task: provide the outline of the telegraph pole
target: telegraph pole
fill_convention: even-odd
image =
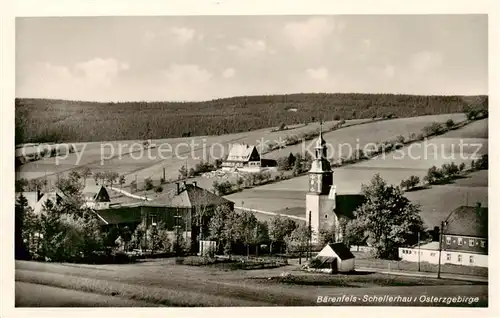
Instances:
[[[418,233],[418,271],[420,271],[420,230]]]
[[[180,216],[177,208],[177,212],[175,216],[175,221],[176,239],[176,245],[175,250],[176,256],[178,259],[179,255],[180,248],[179,243],[179,228],[180,230],[179,220]]]
[[[445,223],[443,220],[441,223],[439,239],[439,254],[438,265],[438,269],[437,278],[440,278],[441,276],[441,262],[442,246],[442,242],[443,232]]]
[[[308,241],[308,254],[306,256],[306,260],[310,258],[311,254],[312,235],[311,215],[311,211],[309,211],[308,222],[309,223],[308,228],[308,232],[309,236]]]

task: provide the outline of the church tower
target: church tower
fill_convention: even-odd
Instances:
[[[335,214],[336,200],[336,191],[333,182],[333,172],[330,163],[328,159],[326,143],[322,136],[322,130],[320,127],[320,133],[315,145],[314,152],[314,156],[309,173],[309,190],[306,196],[306,220],[310,221],[311,230],[313,231],[312,240],[313,244],[318,242],[318,235],[321,230],[329,230],[335,227],[339,223]]]

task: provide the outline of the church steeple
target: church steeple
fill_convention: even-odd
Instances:
[[[315,144],[314,158],[311,166],[310,173],[318,173],[327,172],[331,171],[331,166],[328,160],[327,147],[326,143],[322,135],[322,123],[320,123],[320,129],[318,138]]]
[[[320,125],[320,130],[318,138],[315,143],[315,147],[314,158],[311,164],[311,169],[309,170],[310,188],[310,193],[324,194],[328,194],[333,183],[333,174],[330,163],[328,159],[327,146],[322,134],[322,122]]]

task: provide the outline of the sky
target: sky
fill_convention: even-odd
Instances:
[[[486,15],[340,15],[336,16],[208,16],[16,18],[16,96],[30,98],[53,98],[96,101],[196,101],[235,96],[302,93],[380,93],[440,95],[471,95],[488,93],[488,23]]]

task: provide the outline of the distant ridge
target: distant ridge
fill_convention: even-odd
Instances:
[[[240,132],[278,126],[282,123],[287,125],[305,123],[321,120],[353,119],[389,116],[406,117],[463,112],[465,108],[487,105],[488,99],[486,95],[470,96],[430,96],[395,94],[321,93],[309,94],[301,94],[245,96],[223,98],[200,102],[98,102],[16,98],[16,144],[31,142],[104,141],[111,140],[151,139],[207,135],[216,135]]]

